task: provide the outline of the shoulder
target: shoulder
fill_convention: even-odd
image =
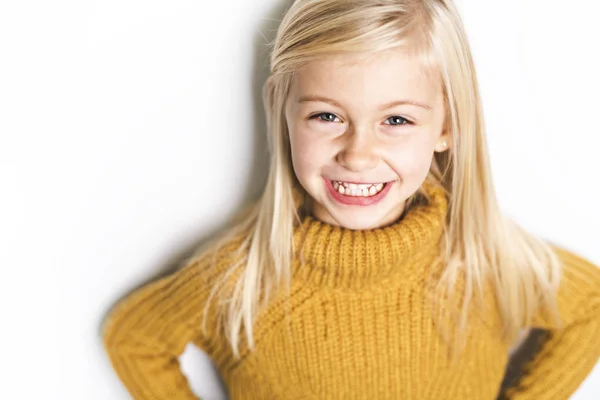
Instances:
[[[548,243],[556,255],[561,266],[555,300],[556,308],[563,327],[592,318],[600,318],[600,267],[589,259],[560,245]],[[484,283],[482,291],[485,305],[491,305],[492,308],[483,313],[482,318],[491,326],[499,330],[502,326],[502,319],[499,300],[496,286],[490,276]],[[530,322],[523,325],[524,329],[536,328],[543,329],[553,329],[557,326],[551,309],[540,305]],[[545,293],[540,288],[538,293]],[[548,271],[541,271],[545,274]]]
[[[180,268],[175,272],[173,278],[187,280],[193,278],[197,280],[196,284],[199,285],[203,284],[210,287],[227,274],[231,268],[244,262],[247,258],[247,244],[246,246],[247,233],[236,233],[209,242],[202,247],[197,249],[195,253],[180,264]]]
[[[581,299],[583,302],[587,298],[591,300],[591,297],[597,300],[600,295],[600,268],[589,259],[570,251],[563,247],[556,245],[552,245],[557,255],[563,264],[563,271],[559,293],[562,291],[562,296],[570,296],[575,299]]]
[[[596,285],[600,284],[600,269],[598,265],[594,263],[589,259],[585,257],[556,244],[552,244],[551,246],[564,265],[565,278],[573,281],[573,283],[586,286],[586,283],[594,284]]]
[[[562,272],[560,278],[556,301],[563,325],[568,325],[593,317],[600,317],[600,269],[597,264],[585,257],[556,244],[550,244],[562,264]]]
[[[152,279],[132,290],[115,302],[103,320],[102,329],[104,331],[113,326],[127,325],[133,319],[148,319],[159,317],[163,320],[168,319],[165,310],[186,309],[185,315],[187,323],[200,317],[213,288],[222,278],[226,270],[234,264],[236,259],[241,258],[237,254],[242,242],[241,237],[235,237],[217,246],[212,244],[182,261],[176,269]]]

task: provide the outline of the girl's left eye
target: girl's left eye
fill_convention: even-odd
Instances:
[[[404,125],[409,124],[409,125],[413,125],[413,122],[412,122],[405,118],[400,116],[393,116],[389,118],[388,119],[388,120],[395,119],[396,121],[400,121],[400,122],[396,124],[392,124],[392,126]],[[402,123],[402,121],[405,121],[405,123]]]
[[[389,120],[394,120],[398,123],[393,123],[388,125],[394,126],[407,125],[407,124],[412,125],[414,125],[414,123],[403,117],[399,116],[393,116],[386,119]],[[308,118],[311,119],[319,118],[320,123],[321,122],[333,122],[330,117],[326,120],[325,120],[319,117],[325,116],[329,116],[334,118],[333,119],[337,118],[334,114],[326,112],[316,114]]]

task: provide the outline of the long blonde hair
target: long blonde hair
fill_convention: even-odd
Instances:
[[[196,252],[197,257],[217,253],[222,246],[240,236],[244,238],[237,250],[238,258],[222,277],[221,283],[233,282],[228,291],[222,291],[220,314],[223,329],[235,356],[239,357],[240,332],[244,327],[249,348],[254,349],[253,324],[260,307],[266,305],[271,291],[280,284],[287,283],[289,288],[294,226],[301,221],[295,206],[294,190],[301,189],[293,171],[284,108],[294,74],[308,62],[329,55],[354,53],[368,55],[391,49],[404,49],[420,59],[425,70],[438,72],[442,83],[446,107],[446,129],[451,132],[453,147],[447,151],[435,154],[427,180],[444,187],[448,197],[448,214],[440,253],[445,265],[437,286],[440,294],[452,295],[458,281],[462,282],[459,332],[465,330],[469,306],[473,298],[481,300],[487,281],[495,296],[501,321],[501,337],[512,343],[541,307],[548,307],[558,321],[556,297],[562,266],[551,245],[527,232],[501,213],[493,185],[480,97],[474,64],[462,22],[451,0],[296,0],[284,16],[273,43],[270,61],[271,73],[263,88],[270,156],[270,167],[266,186],[259,198],[239,214],[239,218],[218,237]],[[209,301],[220,285],[215,285]]]

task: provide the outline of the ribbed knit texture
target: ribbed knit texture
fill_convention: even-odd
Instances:
[[[222,332],[215,334],[216,314],[212,306],[208,314],[208,333],[200,331],[204,306],[217,276],[232,262],[230,254],[240,242],[233,242],[224,249],[216,269],[209,269],[207,260],[188,264],[179,271],[139,289],[118,304],[109,315],[104,326],[104,344],[116,372],[133,397],[140,400],[195,399],[177,359],[190,341],[208,354],[216,364],[232,400],[279,399],[433,399],[489,400],[498,398],[509,355],[509,346],[499,338],[500,315],[496,310],[479,317],[483,323],[468,331],[467,345],[457,364],[451,364],[447,346],[436,329],[432,307],[425,294],[428,273],[442,268],[437,249],[447,211],[447,201],[441,188],[426,186],[432,202],[412,206],[394,225],[367,231],[357,231],[329,225],[307,216],[295,232],[296,245],[290,296],[283,290],[273,293],[267,308],[261,311],[254,326],[255,352],[249,351],[243,333],[240,344],[241,360],[235,360]],[[563,249],[557,248],[567,267],[559,294],[559,308],[566,330],[552,331],[532,360],[526,365],[524,375],[502,396],[509,399],[534,400],[567,399],[587,376],[600,356],[600,270],[590,262]],[[540,312],[533,327],[548,328],[550,321]],[[487,289],[485,299],[491,306],[495,304],[492,291]],[[301,268],[298,261],[300,252],[308,264]]]

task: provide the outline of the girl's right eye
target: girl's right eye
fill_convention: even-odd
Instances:
[[[309,120],[316,119],[314,118],[319,118],[319,121],[322,122],[334,122],[330,118],[324,119],[322,119],[319,117],[324,116],[329,116],[333,117],[333,119],[337,118],[334,114],[327,112],[322,112],[309,117]]]

